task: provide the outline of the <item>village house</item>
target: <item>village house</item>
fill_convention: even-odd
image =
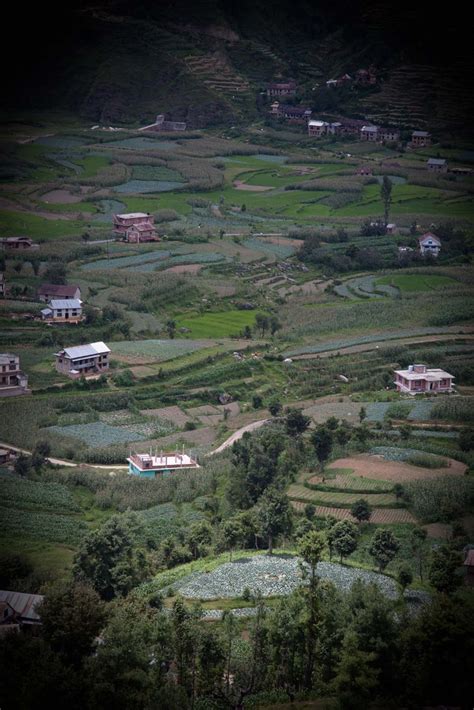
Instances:
[[[355,173],[356,175],[365,176],[372,176],[372,168],[369,166],[362,166],[357,169]]]
[[[386,234],[394,234],[396,233],[397,225],[394,223],[388,223],[386,226]]]
[[[42,284],[37,291],[37,295],[39,300],[46,303],[53,299],[81,299],[81,291],[79,286],[75,285],[44,284],[43,284]]]
[[[378,132],[378,140],[382,142],[386,141],[390,142],[395,141],[400,141],[400,133],[397,129],[384,127],[379,127]]]
[[[420,252],[423,256],[430,255],[437,257],[439,254],[441,246],[441,241],[437,236],[430,232],[421,235],[418,239],[418,241]]]
[[[105,372],[109,369],[109,355],[111,351],[102,341],[73,347],[65,348],[55,354],[56,360],[55,366],[57,371],[74,379],[78,379],[82,376],[88,376],[99,375]]]
[[[413,131],[411,139],[411,146],[415,148],[422,147],[426,147],[431,145],[431,136],[429,132],[423,131]]]
[[[308,108],[278,103],[280,102],[274,102],[271,106],[271,114],[279,118],[283,118],[292,123],[304,124],[308,122],[311,117],[312,111]]]
[[[326,81],[326,86],[329,88],[334,88],[343,86],[351,82],[352,81],[352,77],[348,74],[347,73],[336,79],[331,79]]]
[[[296,82],[290,80],[286,82],[269,83],[266,89],[266,93],[268,97],[295,96],[297,87]]]
[[[28,377],[20,368],[20,360],[18,355],[7,353],[0,353],[0,397],[23,395],[24,394],[30,394],[31,392],[28,388]]]
[[[324,136],[327,132],[327,126],[329,125],[327,122],[319,120],[308,120],[308,135],[314,137],[319,138]]]
[[[366,125],[366,121],[360,119],[340,118],[340,126],[338,130],[338,134],[355,135],[360,135],[360,131],[362,127]]]
[[[0,297],[5,297],[6,289],[4,274],[0,272]]]
[[[0,465],[4,466],[10,462],[12,458],[12,451],[9,449],[0,448]]]
[[[0,240],[1,245],[6,249],[12,250],[16,250],[20,251],[34,249],[39,249],[39,244],[33,242],[30,238],[26,237],[9,237]]]
[[[150,213],[135,213],[117,214],[113,216],[114,233],[125,241],[131,243],[141,243],[155,241],[159,241],[156,232],[154,224],[154,218]]]
[[[173,121],[169,120],[165,120],[165,114],[158,114],[154,123],[138,129],[140,131],[168,131],[172,132],[177,131],[186,131],[186,122]]]
[[[377,81],[375,69],[373,67],[369,67],[369,69],[365,69],[361,68],[356,71],[354,79],[355,83],[361,86],[368,86],[375,85]]]
[[[474,586],[474,549],[468,549],[467,552],[466,557],[463,564],[466,570],[465,583],[468,586]]]
[[[131,453],[127,459],[129,466],[129,474],[150,478],[160,474],[167,475],[180,470],[200,468],[199,464],[187,454],[169,454],[161,452],[159,455]]]
[[[360,131],[360,139],[365,141],[376,142],[378,139],[378,130],[379,130],[377,126],[369,125],[364,125]]]
[[[442,173],[447,172],[448,168],[447,160],[443,159],[430,158],[427,162],[427,168],[429,172],[436,173]]]
[[[41,310],[41,315],[43,320],[49,323],[63,324],[66,323],[78,324],[83,320],[82,309],[82,301],[78,299],[52,299],[49,303],[47,308]]]
[[[17,631],[22,625],[29,626],[41,624],[41,620],[37,610],[38,605],[43,601],[44,597],[40,595],[10,591],[0,590],[0,626],[8,626],[13,625],[18,626]]]
[[[453,382],[454,376],[439,368],[428,368],[423,364],[414,364],[403,370],[394,370],[395,378],[394,383],[398,392],[406,394],[415,395],[419,393],[449,393],[453,391]]]

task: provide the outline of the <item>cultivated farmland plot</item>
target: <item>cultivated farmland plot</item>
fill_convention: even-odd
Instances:
[[[291,484],[288,490],[288,496],[293,499],[301,500],[313,503],[320,503],[324,505],[331,505],[345,507],[350,506],[362,497],[360,493],[346,493],[335,491],[324,491],[311,489],[299,484]],[[396,499],[394,495],[383,493],[374,493],[372,494],[364,494],[364,499],[372,506],[387,506],[396,504]]]
[[[373,524],[413,524],[417,522],[416,518],[408,510],[400,508],[393,509],[387,508],[380,508],[372,511],[371,517],[369,522]],[[318,506],[315,506],[317,517],[332,517],[338,520],[350,520],[355,521],[348,508],[337,508],[326,506]],[[298,512],[303,513],[307,504],[306,502],[292,500],[291,503],[293,508]]]
[[[26,479],[22,479],[9,475],[0,475],[0,499],[3,505],[12,505],[18,508],[24,508],[30,510],[49,510],[59,512],[78,512],[79,508],[73,498],[68,488],[57,483],[31,481]]]
[[[88,530],[85,523],[76,517],[56,514],[49,512],[43,512],[27,510],[18,510],[11,507],[0,507],[0,532],[7,534],[41,539],[66,544],[77,544]]]
[[[212,346],[214,341],[206,340],[162,339],[148,339],[150,340],[132,341],[122,341],[114,342],[113,347],[113,355],[122,357],[125,362],[129,358],[139,358],[142,363],[166,361],[175,358]]]
[[[271,557],[259,555],[225,563],[210,573],[192,575],[172,586],[185,598],[207,600],[213,599],[241,597],[246,587],[254,593],[259,593],[264,597],[288,595],[304,583],[301,573],[300,560],[296,557],[275,555]],[[361,580],[367,583],[375,583],[385,595],[391,598],[396,598],[398,591],[395,581],[387,576],[360,569],[347,567],[332,562],[320,562],[317,567],[317,574],[322,579],[330,581],[343,591],[349,591],[355,580]]]
[[[158,436],[166,435],[174,428],[170,425],[165,426],[163,422],[138,424],[119,426],[112,426],[103,422],[94,422],[87,424],[80,424],[62,427],[58,426],[48,427],[45,431],[53,432],[64,436],[76,438],[82,441],[88,446],[93,448],[117,444],[146,440]]]

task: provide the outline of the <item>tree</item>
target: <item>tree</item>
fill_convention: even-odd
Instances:
[[[384,226],[386,227],[388,223],[389,219],[389,214],[391,202],[392,183],[388,176],[384,174],[383,179],[381,186],[380,194],[384,207]]]
[[[359,412],[359,420],[361,424],[366,418],[367,417],[367,413],[365,407],[361,407],[361,408]]]
[[[404,565],[399,568],[397,579],[402,590],[402,593],[404,593],[406,588],[412,583],[413,579],[413,574],[411,570],[407,565]]]
[[[471,451],[474,447],[474,430],[470,429],[463,429],[459,435],[458,443],[461,450],[465,452]]]
[[[355,526],[352,522],[343,519],[331,527],[327,534],[331,552],[333,550],[340,555],[340,563],[342,563],[343,559],[354,552],[357,547],[357,530]]]
[[[304,415],[301,409],[287,408],[286,410],[285,423],[286,431],[290,436],[295,437],[303,433],[309,426],[311,422],[311,418]]]
[[[316,513],[316,508],[313,504],[309,503],[307,504],[306,504],[304,509],[304,513],[306,517],[309,521],[313,520],[314,517]]]
[[[264,337],[265,333],[268,328],[270,324],[268,316],[263,315],[265,314],[257,313],[256,317],[255,318],[255,323],[256,327],[260,330],[262,337]]]
[[[412,530],[410,539],[410,543],[412,552],[414,556],[418,563],[418,573],[421,581],[423,581],[423,571],[424,547],[427,536],[427,532],[425,528],[417,527]]]
[[[333,442],[333,436],[331,431],[324,425],[319,425],[311,436],[311,442],[315,450],[315,452],[321,467],[323,467],[326,461],[327,461],[332,450]]]
[[[373,698],[373,691],[377,687],[379,671],[374,667],[375,653],[361,650],[357,635],[350,629],[344,639],[341,656],[334,684],[341,707],[348,710],[363,710],[369,706]]]
[[[175,321],[170,319],[166,323],[166,328],[168,335],[170,339],[174,339],[175,334],[176,330],[176,323]]]
[[[268,408],[272,416],[276,417],[280,414],[282,410],[282,406],[279,400],[275,398],[272,398],[268,405]]]
[[[262,397],[259,395],[253,395],[252,398],[252,407],[255,409],[259,409],[262,407],[263,401]]]
[[[46,269],[44,274],[44,278],[47,283],[62,285],[66,284],[67,280],[67,269],[66,265],[62,262],[52,262]]]
[[[250,326],[246,325],[244,329],[243,335],[244,339],[250,340],[251,338],[252,340],[252,332]]]
[[[51,446],[49,442],[45,440],[41,440],[36,443],[34,451],[35,450],[36,451],[45,458],[50,456],[51,452]]]
[[[42,635],[50,643],[52,648],[66,657],[67,661],[77,665],[81,662],[82,658],[91,652],[96,638],[104,626],[106,615],[105,605],[95,590],[89,586],[81,583],[67,582],[58,585],[48,590],[37,610],[41,618],[42,626]]]
[[[459,586],[461,581],[460,576],[456,575],[456,572],[461,563],[460,556],[458,552],[448,545],[443,545],[434,552],[429,572],[429,580],[431,584],[437,591],[449,594],[453,592]]]
[[[20,453],[17,457],[14,464],[14,470],[17,475],[24,477],[28,476],[31,469],[31,458],[27,456],[22,453]]]
[[[373,536],[371,544],[369,548],[369,553],[377,563],[379,567],[379,571],[382,573],[387,566],[395,557],[399,549],[399,543],[397,539],[390,530],[378,528]]]
[[[371,516],[372,510],[368,502],[364,499],[359,499],[352,505],[351,510],[351,514],[357,519],[359,523],[363,521],[369,521]]]
[[[102,525],[99,529],[91,531],[83,541],[74,561],[74,575],[76,580],[85,582],[91,585],[103,599],[110,600],[117,596],[125,596],[135,586],[145,579],[148,572],[148,565],[144,554],[138,543],[139,535],[143,534],[141,523],[136,513],[128,512],[127,513],[114,515]]]
[[[221,531],[225,546],[229,551],[229,559],[232,560],[232,554],[234,549],[243,543],[245,535],[244,526],[243,528],[242,521],[237,517],[233,517],[224,522],[221,527]]]
[[[323,533],[312,530],[305,534],[300,540],[298,544],[298,552],[302,559],[310,567],[309,583],[307,593],[308,619],[306,634],[306,659],[304,676],[305,680],[305,687],[310,688],[312,684],[312,680],[315,658],[315,647],[317,635],[318,617],[318,578],[316,574],[317,566],[321,560],[323,552],[326,546],[326,541]],[[305,573],[304,567],[302,572]]]
[[[289,501],[285,493],[274,487],[270,487],[264,493],[259,500],[258,515],[259,525],[261,533],[268,541],[268,554],[272,555],[274,539],[281,534],[287,534],[291,531],[292,525],[292,515]]]
[[[276,332],[282,328],[281,324],[278,319],[274,316],[272,316],[269,321],[270,330],[272,337]]]
[[[412,431],[410,425],[406,424],[402,424],[400,427],[400,435],[402,439],[406,441],[406,440],[410,438]]]
[[[189,529],[187,535],[187,543],[193,555],[194,559],[196,559],[202,555],[203,550],[212,543],[213,535],[213,531],[211,526],[207,520],[201,520],[192,524]]]
[[[405,489],[401,483],[396,483],[393,488],[393,492],[396,496],[397,501],[399,501],[403,497],[405,493]]]

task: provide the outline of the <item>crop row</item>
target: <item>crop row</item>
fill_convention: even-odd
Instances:
[[[309,486],[320,490],[323,484],[325,490],[331,489],[338,490],[344,490],[348,492],[390,492],[393,486],[390,482],[348,475],[339,474],[333,478],[325,480],[324,484],[321,483],[321,476],[315,476],[305,481]]]
[[[58,483],[47,483],[28,480],[10,476],[0,476],[0,499],[3,505],[12,505],[15,507],[33,509],[45,509],[60,512],[65,511],[76,512],[80,510],[75,502],[68,488]]]
[[[361,493],[346,493],[334,491],[324,491],[311,489],[299,484],[292,484],[288,490],[288,496],[291,498],[320,503],[325,504],[333,504],[337,506],[349,506],[361,498]],[[383,506],[395,504],[396,500],[395,496],[385,493],[375,493],[373,494],[366,494],[362,497],[374,506]]]
[[[5,534],[36,538],[64,544],[77,544],[88,530],[85,523],[75,517],[50,513],[18,510],[13,508],[0,507],[0,531]]]

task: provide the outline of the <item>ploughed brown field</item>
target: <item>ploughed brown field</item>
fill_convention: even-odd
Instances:
[[[373,479],[400,482],[438,478],[444,475],[463,475],[467,467],[464,463],[444,457],[449,462],[449,466],[433,469],[428,469],[397,461],[388,461],[379,455],[360,454],[350,457],[338,459],[329,465],[328,469],[352,469],[352,475]]]

